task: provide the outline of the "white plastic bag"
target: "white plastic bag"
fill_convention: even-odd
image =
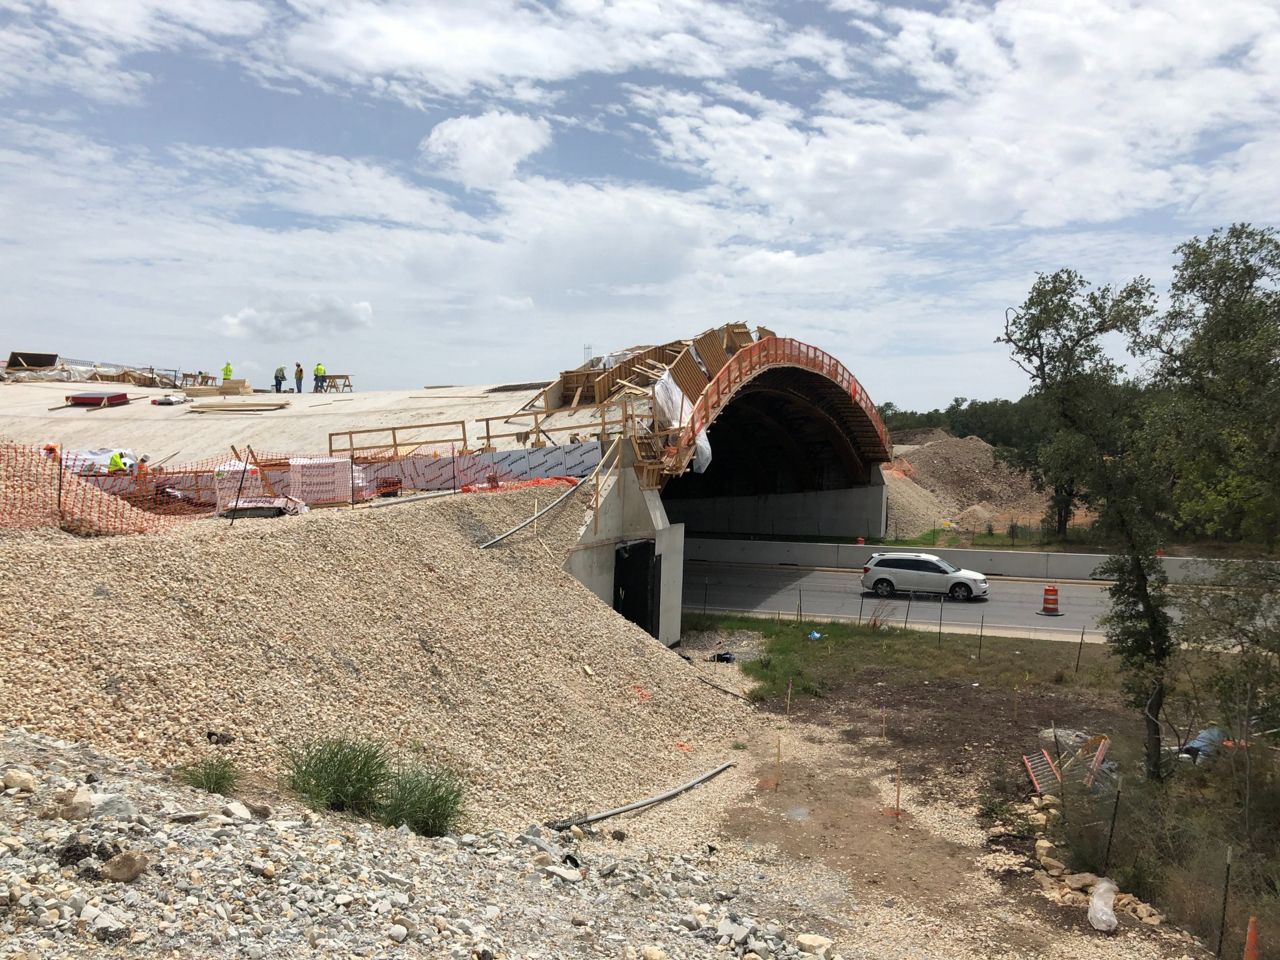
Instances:
[[[691,464],[693,472],[699,474],[703,473],[710,465],[712,457],[712,452],[705,428],[698,433],[695,439],[695,449]]]
[[[1091,925],[1094,929],[1107,933],[1111,933],[1116,929],[1118,922],[1114,912],[1114,900],[1119,888],[1114,881],[1108,878],[1102,878],[1094,885],[1090,898],[1088,912],[1088,918]]]

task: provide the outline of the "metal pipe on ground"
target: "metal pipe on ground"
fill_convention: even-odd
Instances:
[[[625,813],[645,808],[671,799],[708,781],[736,765],[732,760],[682,785],[664,793],[614,809],[586,816],[547,822],[547,826],[554,830],[566,830],[573,826],[593,823]]]

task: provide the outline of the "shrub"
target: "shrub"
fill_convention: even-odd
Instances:
[[[430,837],[444,836],[454,830],[462,810],[464,788],[461,779],[449,771],[438,768],[410,766],[398,770],[387,785],[384,799],[379,811],[379,817],[384,824],[391,827],[406,825],[415,833]]]
[[[221,754],[211,754],[180,770],[181,777],[188,785],[208,792],[226,795],[235,789],[240,777],[238,769],[230,758]]]
[[[378,742],[341,737],[311,739],[286,751],[286,784],[314,808],[349,812],[366,817],[376,812],[386,790],[391,773],[390,754],[386,746]]]

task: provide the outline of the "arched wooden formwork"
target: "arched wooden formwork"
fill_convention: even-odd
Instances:
[[[764,373],[789,369],[809,375],[798,380],[822,384],[820,404],[815,396],[815,408],[846,434],[863,464],[886,462],[892,458],[887,429],[862,385],[840,361],[818,348],[793,339],[770,336],[758,340],[737,350],[711,379],[695,403],[690,417],[681,432],[674,456],[667,461],[666,473],[671,476],[683,475],[693,458],[696,438],[745,390]]]

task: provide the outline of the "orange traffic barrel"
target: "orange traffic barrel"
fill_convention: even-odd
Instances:
[[[1248,924],[1247,934],[1244,955],[1244,960],[1259,960],[1260,956],[1258,938],[1258,934],[1256,917],[1250,917]]]
[[[1045,616],[1058,616],[1062,615],[1058,604],[1058,588],[1054,585],[1046,585],[1043,590],[1042,608],[1038,613]]]
[[[856,542],[859,546],[865,544],[865,538],[861,536],[856,538]]]

